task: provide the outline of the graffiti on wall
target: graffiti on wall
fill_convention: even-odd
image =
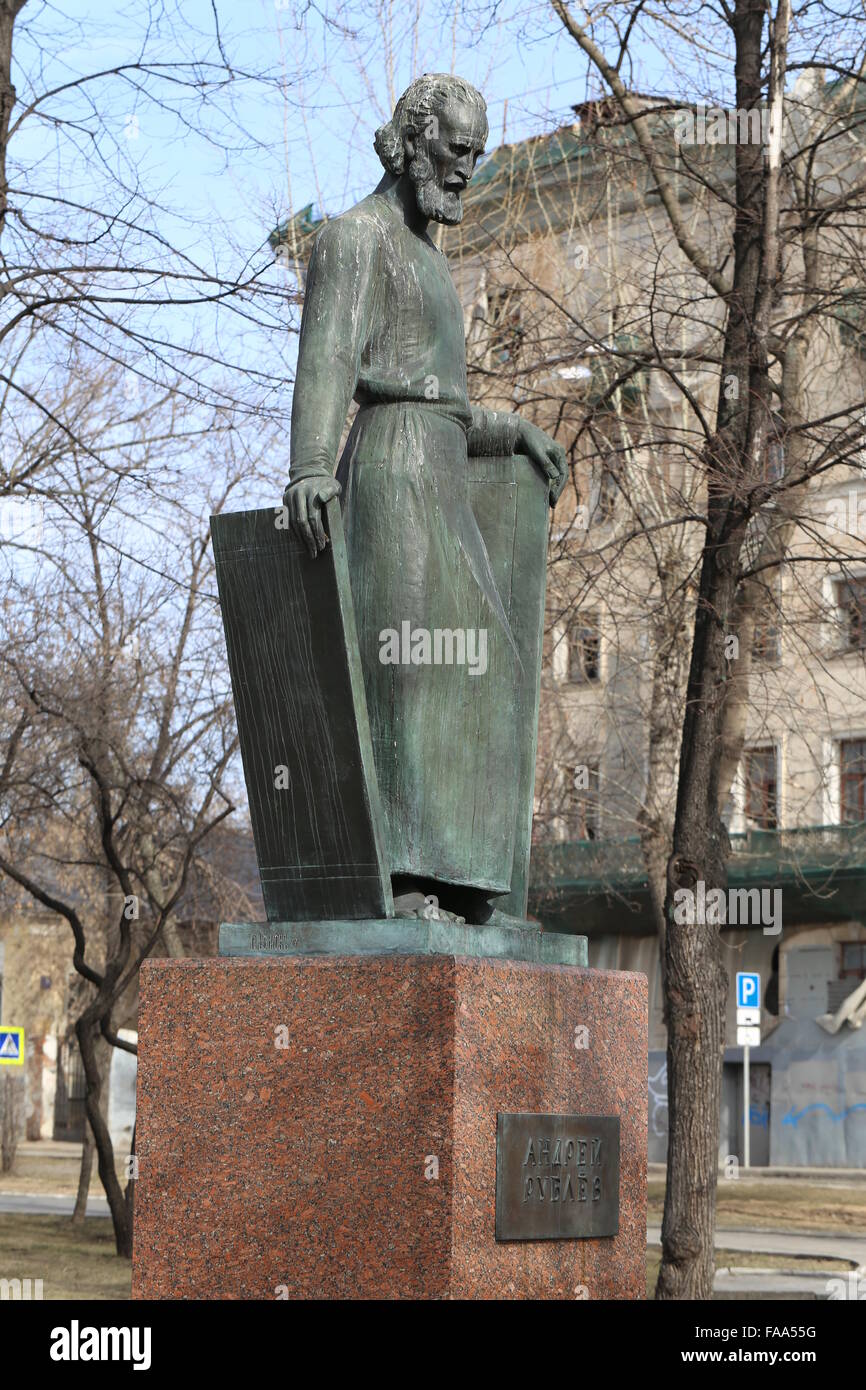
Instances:
[[[763,1064],[757,1064],[750,1073],[749,1096],[749,1120],[752,1127],[768,1130],[770,1121],[771,1082],[771,1069],[769,1065]]]
[[[668,1129],[667,1062],[662,1060],[654,1076],[650,1075],[648,1080],[649,1094],[649,1127],[651,1135],[662,1136],[667,1135]]]
[[[818,1102],[808,1105],[798,1112],[792,1107],[782,1119],[782,1124],[791,1126],[796,1128],[801,1120],[811,1113],[826,1114],[835,1122],[840,1122],[856,1111],[866,1111],[866,1102],[859,1102],[838,1111],[833,1110],[830,1106],[822,1102]]]

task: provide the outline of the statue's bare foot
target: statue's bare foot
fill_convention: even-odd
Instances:
[[[465,917],[448,911],[439,906],[436,896],[431,894],[425,895],[419,891],[415,890],[394,896],[395,917],[406,919],[419,919],[431,921],[445,921],[460,924],[465,923]]]

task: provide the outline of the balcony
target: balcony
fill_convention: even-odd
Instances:
[[[782,892],[782,919],[786,926],[866,919],[866,823],[732,834],[727,884],[731,888],[779,888]],[[529,911],[553,929],[576,930],[586,934],[619,933],[647,934],[652,932],[647,881],[638,837],[623,839],[540,844],[533,847],[530,875]]]

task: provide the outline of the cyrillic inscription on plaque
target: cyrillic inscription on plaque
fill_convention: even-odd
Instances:
[[[528,1113],[499,1113],[497,1119],[496,1184],[496,1237],[497,1241],[583,1238],[612,1236],[618,1233],[619,1202],[620,1116],[588,1116]]]

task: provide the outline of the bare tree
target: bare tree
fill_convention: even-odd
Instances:
[[[102,65],[92,58],[112,35],[112,16],[76,19],[36,0],[2,0],[0,4],[0,491],[9,589],[4,608],[2,662],[8,741],[3,770],[3,866],[8,878],[69,921],[75,941],[74,964],[89,992],[76,1028],[88,1081],[87,1110],[120,1250],[129,1253],[132,1224],[116,1179],[104,1111],[106,1052],[99,1039],[129,1050],[113,1019],[135,987],[137,965],[158,942],[172,954],[183,953],[173,914],[194,868],[205,871],[200,847],[233,802],[233,745],[202,498],[217,509],[229,491],[254,479],[258,465],[246,441],[287,423],[285,383],[291,379],[291,332],[286,332],[286,291],[266,241],[268,207],[250,246],[231,226],[251,202],[227,201],[223,222],[170,191],[146,151],[183,140],[191,160],[244,161],[269,146],[247,121],[254,100],[259,131],[292,103],[292,93],[278,71],[248,71],[235,56],[243,26],[214,6],[200,29],[181,5],[143,6],[123,17],[128,56]],[[87,1145],[78,1194],[86,1191]]]
[[[87,1081],[86,1112],[121,1254],[131,1251],[131,1215],[117,1176],[104,1107],[105,1070],[98,1048],[100,1038],[125,1051],[136,1051],[117,1029],[132,1007],[139,965],[160,943],[199,866],[207,873],[207,840],[236,805],[236,742],[209,543],[208,511],[217,511],[258,470],[257,458],[237,456],[218,430],[201,450],[198,469],[187,468],[180,487],[151,489],[161,470],[159,437],[171,438],[179,402],[171,395],[142,408],[137,428],[128,418],[119,372],[96,383],[78,426],[84,446],[70,449],[47,479],[55,503],[40,538],[10,556],[0,655],[0,668],[12,731],[3,766],[0,870],[42,906],[66,919],[73,935],[73,965],[84,983],[84,1001],[75,1029]],[[116,464],[108,473],[85,444],[96,432],[111,437],[111,400],[116,399],[126,440],[111,451]]]
[[[767,573],[781,564],[805,507],[810,481],[850,462],[862,443],[862,390],[849,391],[839,411],[815,410],[806,368],[816,337],[826,332],[848,277],[862,272],[862,154],[857,135],[861,64],[835,64],[831,27],[840,19],[824,7],[792,34],[788,0],[771,10],[765,0],[739,0],[715,13],[710,49],[738,113],[767,113],[766,140],[733,137],[733,180],[706,176],[706,166],[690,148],[673,150],[658,119],[658,105],[632,93],[621,74],[644,27],[641,5],[602,6],[581,24],[561,0],[552,0],[553,8],[611,96],[619,121],[633,132],[633,152],[649,176],[681,255],[702,282],[706,318],[716,331],[704,340],[702,360],[718,370],[715,409],[692,402],[703,429],[702,472],[706,490],[705,529],[678,769],[677,805],[665,903],[670,1145],[658,1298],[711,1296],[717,1145],[726,981],[718,926],[675,921],[673,893],[702,880],[708,888],[725,886],[728,837],[720,816],[742,748],[750,690],[750,663],[756,614],[765,600]],[[729,231],[723,256],[708,254],[708,238],[694,235],[684,214],[678,179],[711,188],[713,216]],[[824,54],[841,79],[827,109],[785,96],[791,66],[816,67]],[[685,16],[664,4],[655,17],[666,33],[686,34]],[[778,439],[785,453],[784,476],[769,474],[766,459]],[[675,365],[668,355],[663,364],[676,381]],[[672,103],[691,118],[691,105]],[[659,359],[655,340],[649,360]]]
[[[0,495],[28,497],[58,449],[83,442],[76,436],[75,390],[52,392],[52,406],[45,400],[44,383],[67,375],[82,352],[123,371],[126,394],[173,391],[188,411],[247,420],[261,414],[287,422],[284,384],[291,379],[292,334],[286,331],[286,287],[273,272],[273,255],[267,244],[268,212],[263,193],[251,188],[249,200],[225,200],[222,222],[211,212],[205,222],[197,202],[164,187],[165,173],[148,155],[183,141],[191,160],[242,164],[269,148],[266,138],[252,131],[246,118],[254,109],[261,131],[292,103],[292,93],[277,70],[249,72],[232,55],[237,25],[212,5],[210,26],[200,31],[180,4],[134,7],[124,18],[127,60],[80,68],[90,53],[103,51],[112,33],[110,16],[77,21],[38,1],[1,0],[0,9]],[[262,202],[260,228],[244,220],[258,199]],[[107,469],[97,438],[87,445]],[[254,244],[238,243],[238,221]]]

